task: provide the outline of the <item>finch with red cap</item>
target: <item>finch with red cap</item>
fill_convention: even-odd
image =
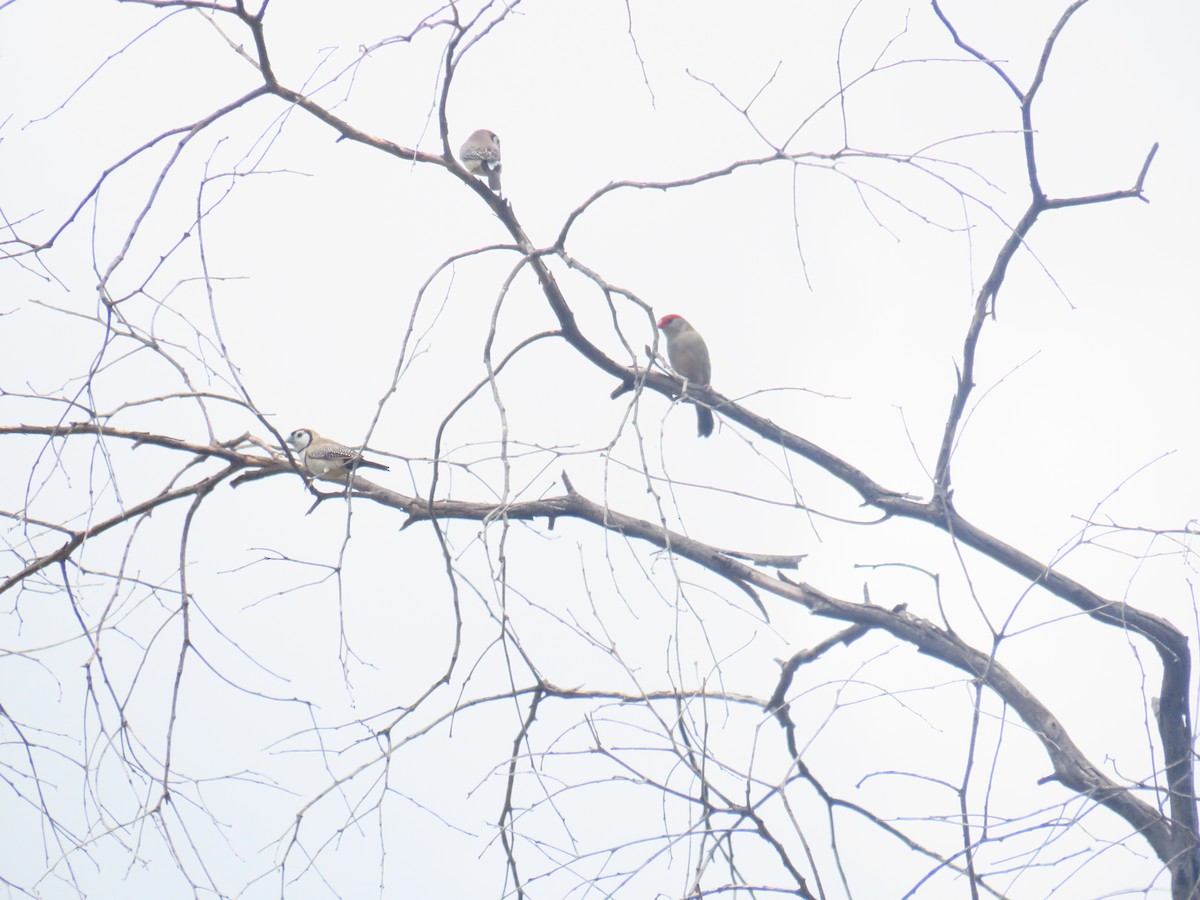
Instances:
[[[683,394],[686,394],[688,384],[696,384],[702,387],[708,387],[711,380],[711,365],[708,349],[702,337],[687,320],[676,314],[667,314],[656,324],[666,337],[668,359],[674,371],[684,379]],[[706,437],[711,436],[714,426],[714,416],[709,408],[696,404],[699,436]]]

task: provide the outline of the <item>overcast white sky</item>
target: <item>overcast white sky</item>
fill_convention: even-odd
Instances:
[[[740,591],[689,564],[579,523],[447,526],[458,598],[432,530],[365,502],[312,504],[295,477],[220,489],[199,508],[186,547],[194,648],[181,683],[171,766],[188,777],[163,819],[131,825],[161,790],[136,768],[160,773],[179,650],[179,538],[187,501],[90,542],[70,572],[72,596],[48,583],[0,595],[0,703],[27,736],[4,724],[0,760],[17,787],[0,787],[0,877],[40,897],[188,896],[299,897],[501,897],[507,889],[495,825],[524,701],[473,706],[379,762],[383,742],[355,721],[390,722],[444,673],[453,644],[455,598],[465,622],[456,675],[391,735],[415,735],[459,702],[531,684],[517,642],[547,680],[563,686],[635,693],[702,685],[763,700],[774,688],[780,660],[843,627],[768,598],[769,626]],[[680,180],[773,152],[760,136],[803,154],[855,150],[939,156],[925,174],[892,158],[766,164],[681,190],[620,189],[601,199],[572,226],[566,253],[654,309],[686,315],[708,340],[715,389],[851,462],[888,487],[926,498],[976,292],[1028,198],[1016,100],[994,74],[956,49],[926,4],[648,2],[524,2],[464,56],[448,98],[452,147],[482,126],[502,136],[505,193],[534,243],[551,246],[569,214],[607,182]],[[495,357],[555,322],[528,270],[502,289],[519,257],[505,250],[468,257],[423,286],[450,255],[511,240],[485,205],[452,174],[357,146],[277,98],[261,98],[196,135],[160,184],[174,138],[118,169],[45,253],[0,264],[0,425],[57,423],[123,405],[189,389],[161,353],[103,341],[96,287],[102,276],[126,318],[161,341],[197,390],[233,395],[232,374],[279,433],[306,426],[394,457],[380,484],[427,495],[438,426],[486,372],[482,349],[496,315]],[[953,461],[956,506],[975,523],[1101,592],[1168,618],[1197,641],[1192,557],[1161,535],[1080,533],[1083,520],[1181,530],[1200,510],[1196,256],[1200,132],[1195,3],[1092,0],[1063,31],[1034,110],[1040,178],[1052,198],[1130,188],[1155,141],[1146,198],[1047,213],[1012,266],[980,345],[974,400]],[[870,599],[941,621],[933,581],[914,566],[941,576],[940,601],[958,634],[988,651],[988,620],[1014,633],[997,655],[1051,707],[1090,758],[1114,778],[1146,778],[1161,761],[1147,750],[1158,663],[1143,642],[1081,622],[1075,611],[917,524],[849,525],[875,518],[844,485],[723,420],[709,442],[695,439],[693,412],[653,394],[609,400],[614,382],[557,340],[524,351],[496,385],[511,440],[508,474],[500,464],[498,399],[486,388],[446,428],[439,496],[482,501],[560,494],[563,471],[586,496],[724,548],[809,555],[796,577],[845,600]],[[185,127],[255,87],[248,33],[226,18],[110,2],[15,0],[0,10],[0,212],[25,240],[47,241],[113,163],[169,128]],[[960,782],[972,696],[957,674],[877,634],[803,671],[793,691],[805,761],[829,789],[888,817],[955,815],[957,799],[902,772]],[[534,897],[684,896],[696,849],[598,851],[688,824],[690,815],[582,752],[593,745],[658,747],[662,725],[637,708],[547,704],[534,736],[545,781],[522,781],[523,874]],[[439,154],[436,106],[446,30],[398,42],[429,11],[417,3],[273,2],[265,21],[277,77],[368,133]],[[1125,838],[1128,826],[1037,780],[1051,771],[1038,744],[991,702],[976,765],[996,764],[991,813],[1018,817],[987,863],[1067,861],[995,878],[1010,897],[1170,894],[1146,845]],[[184,464],[175,454],[79,440],[66,445],[2,436],[0,509],[77,528],[155,495]],[[1063,3],[945,1],[960,34],[1025,87]],[[730,702],[695,712],[726,759],[772,785],[788,775],[783,735],[762,709]],[[902,897],[931,865],[849,819],[838,837],[856,897]],[[209,426],[193,399],[123,409],[109,424],[207,442]],[[554,270],[586,334],[627,363],[608,305],[593,284],[556,262]],[[824,805],[798,788],[795,813],[811,834],[830,898],[846,895],[829,866]],[[69,850],[24,800],[32,785],[24,741],[34,741],[49,806],[87,850]],[[7,526],[2,578],[61,540],[20,521]],[[215,400],[206,406],[217,437],[271,436],[249,412]],[[654,339],[645,314],[618,298],[622,334],[637,355]],[[78,614],[99,637],[112,690],[86,691],[94,642],[81,639]],[[760,884],[781,878],[761,846],[748,842],[738,863]],[[1024,824],[1087,813],[1081,827],[1050,835]],[[958,825],[930,821],[909,831],[934,845]],[[965,896],[963,883],[946,877],[916,896]],[[287,844],[299,810],[308,809],[299,846]],[[116,729],[117,703],[133,728],[109,746]],[[409,319],[415,333],[392,391]],[[593,877],[637,870],[586,891]],[[157,192],[129,247],[130,227]]]

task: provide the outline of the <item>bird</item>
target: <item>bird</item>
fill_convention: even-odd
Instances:
[[[353,448],[323,437],[312,429],[302,428],[292,432],[286,441],[298,453],[305,468],[315,477],[345,476],[354,468],[369,468],[390,471],[390,466],[361,458],[361,449]]]
[[[702,337],[685,318],[676,314],[667,314],[656,325],[663,331],[667,342],[667,355],[672,368],[684,379],[683,394],[686,394],[689,382],[707,388],[711,380],[711,365],[708,349]],[[714,418],[712,410],[697,403],[698,435],[702,437],[711,436],[714,426]]]
[[[469,136],[460,149],[459,156],[468,172],[481,176],[486,175],[491,190],[497,193],[501,192],[501,163],[500,140],[494,132],[486,129],[478,129]]]

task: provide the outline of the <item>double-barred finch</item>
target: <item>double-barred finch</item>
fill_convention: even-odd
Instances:
[[[688,384],[696,384],[706,388],[711,382],[711,365],[708,349],[701,335],[682,317],[676,314],[667,314],[656,325],[663,331],[667,342],[667,357],[672,367],[684,380],[683,392],[686,394]],[[696,404],[699,436],[710,437],[714,427],[714,416],[709,408]]]
[[[501,183],[500,179],[501,163],[500,140],[494,132],[486,129],[480,129],[473,132],[460,148],[459,156],[468,172],[477,175],[487,177],[490,189],[498,194],[501,190]]]
[[[346,476],[352,468],[370,468],[389,471],[390,467],[384,464],[366,460],[361,457],[362,451],[323,437],[313,430],[301,428],[292,432],[287,441],[298,454],[305,468],[315,477]]]

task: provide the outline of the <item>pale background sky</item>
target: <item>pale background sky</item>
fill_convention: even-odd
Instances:
[[[777,72],[751,111],[760,130],[780,143],[837,90],[838,39],[845,82],[881,64],[845,97],[851,147],[887,153],[935,152],[972,169],[940,167],[974,202],[892,160],[851,160],[842,170],[777,162],[682,190],[619,190],[598,201],[572,228],[566,252],[654,308],[686,315],[708,340],[716,389],[862,468],[883,485],[926,497],[975,293],[1028,197],[1015,100],[994,75],[956,50],[926,4],[844,4],[630,3],[637,59],[622,2],[525,3],[465,56],[449,97],[452,147],[480,126],[502,136],[505,192],[531,239],[548,247],[571,212],[610,180],[679,180],[771,151],[705,80],[742,106]],[[0,785],[0,877],[45,897],[186,896],[176,858],[206,896],[274,897],[295,814],[312,803],[282,882],[286,897],[503,896],[502,851],[496,836],[507,758],[527,705],[499,702],[467,710],[377,764],[380,745],[356,719],[388,723],[446,670],[455,621],[444,559],[430,528],[365,503],[320,506],[290,476],[217,491],[197,513],[187,550],[195,643],[182,686],[172,767],[192,778],[165,813],[173,849],[150,821],[103,836],[153,803],[159,788],[121,765],[125,755],[158,772],[178,655],[178,555],[184,503],[160,510],[137,531],[122,585],[73,569],[75,596],[93,628],[105,615],[104,658],[134,730],[128,746],[97,744],[96,703],[115,734],[112,697],[88,698],[83,673],[91,651],[61,589],[0,595],[0,703],[47,750],[37,759],[52,807],[75,834],[97,840],[66,859],[33,810]],[[1042,184],[1053,198],[1130,187],[1154,141],[1162,144],[1138,200],[1047,213],[1014,263],[980,345],[974,403],[954,460],[957,508],[982,528],[1048,562],[1104,594],[1167,617],[1197,640],[1193,558],[1164,537],[1079,535],[1083,520],[1180,530],[1198,514],[1196,211],[1200,206],[1195,4],[1093,0],[1064,31],[1034,109]],[[369,445],[396,457],[380,484],[425,495],[436,426],[485,373],[481,350],[514,253],[473,256],[435,279],[417,309],[415,351],[390,397],[401,342],[421,286],[449,255],[509,239],[482,202],[450,174],[347,143],[303,113],[267,97],[217,123],[188,146],[108,285],[129,318],[175,347],[198,389],[230,392],[196,357],[223,373],[211,315],[253,401],[282,434],[306,425],[354,444],[383,405]],[[809,555],[796,576],[829,593],[939,617],[930,578],[912,569],[862,567],[903,561],[941,574],[941,600],[960,635],[987,649],[982,609],[997,623],[1016,609],[999,657],[1049,705],[1094,762],[1121,779],[1148,777],[1147,731],[1159,667],[1145,644],[1088,623],[1017,579],[913,522],[863,528],[826,519],[872,520],[846,488],[723,421],[707,443],[694,438],[694,413],[657,395],[609,400],[614,383],[556,341],[526,351],[498,382],[513,445],[510,497],[559,494],[564,470],[582,493],[628,514],[659,520],[643,471],[712,490],[657,484],[669,524],[717,547]],[[769,627],[740,592],[690,565],[573,521],[523,526],[448,525],[465,628],[456,678],[393,734],[411,735],[463,700],[530,684],[526,670],[496,645],[500,605],[545,679],[563,686],[634,693],[703,684],[762,699],[772,692],[780,660],[842,628],[767,597]],[[16,1],[0,8],[0,211],[27,239],[46,240],[107,168],[162,130],[186,125],[253,88],[256,73],[202,16],[114,3]],[[806,762],[830,790],[887,816],[955,814],[953,794],[895,771],[960,781],[972,699],[960,675],[876,634],[802,671],[792,694]],[[104,336],[94,316],[97,283],[116,258],[175,141],[122,168],[42,257],[0,265],[0,424],[51,424],[80,414],[18,392],[75,397]],[[545,781],[522,780],[523,829],[546,843],[521,849],[531,897],[683,896],[695,859],[636,847],[614,859],[595,851],[688,824],[688,815],[575,752],[593,745],[582,705],[545,704],[535,734]],[[267,27],[277,77],[371,134],[437,154],[436,96],[445,31],[358,53],[416,25],[420,4],[274,2]],[[1167,896],[1149,848],[1126,838],[1123,823],[1038,780],[1051,771],[1041,748],[1009,719],[989,810],[998,815],[1088,815],[1035,857],[1068,861],[995,880],[1010,897],[1092,897],[1128,889]],[[166,452],[113,445],[114,489],[95,441],[77,438],[56,458],[41,439],[4,438],[0,508],[82,528],[93,493],[100,518],[159,491],[182,463]],[[1026,86],[1062,4],[946,2],[964,37]],[[491,501],[502,488],[497,407],[486,389],[446,429],[448,456],[440,496]],[[788,773],[781,732],[759,707],[713,704],[703,710],[723,755],[771,784]],[[838,835],[857,897],[901,897],[931,866],[847,819]],[[114,345],[83,404],[100,411],[185,388],[160,356]],[[555,322],[528,271],[502,300],[494,355]],[[196,403],[176,400],[126,409],[109,424],[207,441]],[[586,279],[554,267],[585,333],[625,362],[605,300]],[[660,728],[643,710],[599,703],[596,726],[613,746],[654,745]],[[797,813],[822,859],[830,897],[844,895],[828,864],[824,806],[798,786]],[[843,140],[836,101],[806,124],[789,150],[833,152]],[[217,438],[269,434],[244,410],[210,404]],[[93,571],[115,571],[130,531],[93,540],[79,559]],[[986,850],[991,869],[1030,850],[1048,837],[1036,828]],[[6,723],[0,761],[28,796],[25,750]],[[5,534],[18,553],[48,552],[59,540],[18,523]],[[653,339],[644,313],[622,304],[620,323],[637,354]],[[764,882],[781,877],[750,841],[738,863]],[[202,235],[213,305],[205,293],[193,220],[204,174]],[[957,824],[929,822],[911,833],[953,849]],[[964,884],[945,877],[916,896],[965,896]],[[998,726],[986,718],[978,766],[990,765]],[[492,580],[503,534],[509,590]],[[584,891],[587,880],[631,868],[638,874]],[[99,766],[85,789],[76,762]],[[342,790],[330,782],[371,764]]]

